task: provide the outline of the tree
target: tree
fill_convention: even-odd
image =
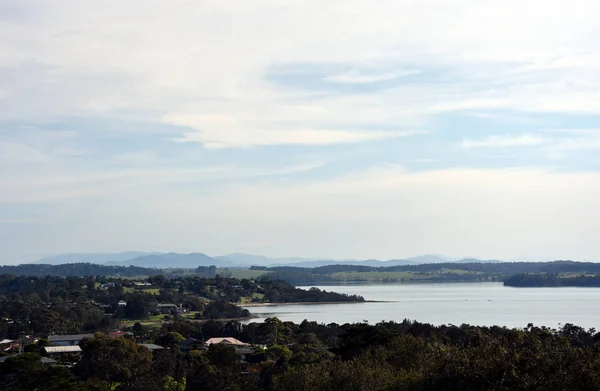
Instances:
[[[132,331],[135,337],[140,337],[146,334],[146,328],[139,322],[135,322],[133,326],[132,327]]]
[[[211,265],[210,267],[209,265],[209,277],[215,277],[216,275],[216,273],[217,269],[215,265]]]
[[[95,338],[85,339],[81,342],[82,354],[80,362],[76,366],[75,370],[83,379],[96,379],[102,382],[110,389],[118,382],[128,385],[135,383],[135,381],[148,374],[152,360],[152,355],[150,351],[144,347],[138,345],[130,340],[123,338],[109,336],[98,333]]]
[[[165,376],[162,380],[162,390],[167,391],[185,391],[186,387],[186,378],[184,378],[179,381],[170,376]]]
[[[133,293],[129,298],[125,307],[125,317],[132,319],[141,319],[147,317],[150,312],[156,307],[156,301],[152,295],[141,293]]]
[[[0,389],[4,391],[27,391],[32,390],[75,391],[80,389],[75,379],[66,368],[53,365],[43,364],[40,361],[40,355],[33,353],[25,353],[9,357],[4,363],[0,364]]]
[[[156,344],[166,347],[171,348],[179,348],[181,341],[186,339],[180,333],[174,332],[169,332],[155,339]]]

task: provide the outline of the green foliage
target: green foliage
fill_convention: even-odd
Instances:
[[[185,391],[186,387],[186,378],[184,378],[179,381],[170,376],[165,376],[162,380],[162,385],[161,383],[162,390],[167,391]]]
[[[149,313],[155,309],[157,302],[155,298],[151,295],[140,293],[134,293],[128,298],[127,303],[125,307],[125,317],[133,319],[140,319],[148,317]]]
[[[435,326],[409,321],[397,323],[326,325],[306,321],[299,325],[271,318],[261,324],[244,326],[234,322],[211,322],[205,332],[225,336],[233,336],[248,341],[252,338],[270,338],[277,343],[242,354],[226,344],[214,344],[204,351],[181,352],[175,345],[183,336],[177,330],[192,333],[201,332],[205,325],[189,322],[177,322],[173,325],[164,325],[159,332],[159,340],[171,347],[153,353],[129,340],[100,334],[81,343],[83,353],[80,362],[72,369],[41,363],[39,354],[29,353],[13,356],[0,365],[0,389],[9,391],[18,390],[144,391],[183,390],[349,391],[354,390],[393,391],[455,391],[600,390],[600,337],[596,332],[568,324],[557,330],[530,325],[522,330],[497,327],[451,326]]]
[[[10,357],[4,362],[0,364],[0,389],[4,391],[28,391],[33,390],[76,391],[81,389],[76,379],[66,368],[40,363],[40,354],[30,353],[24,353]]]
[[[181,341],[186,339],[180,334],[176,332],[169,332],[155,339],[155,343],[162,346],[169,348],[179,348]]]
[[[203,317],[206,319],[215,319],[238,318],[246,318],[250,316],[250,312],[246,309],[243,309],[237,306],[230,303],[227,300],[221,299],[210,303],[206,307],[203,313]]]
[[[89,339],[84,339],[81,344],[82,350],[82,356],[75,370],[78,375],[84,379],[91,379],[102,382],[110,389],[115,383],[122,383],[129,385],[142,378],[149,370],[152,360],[152,355],[149,350],[136,344],[128,339],[97,334],[95,338]]]

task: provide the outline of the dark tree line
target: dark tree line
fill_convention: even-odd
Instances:
[[[70,368],[40,363],[39,353],[29,353],[13,356],[0,364],[0,389],[8,391],[25,390],[115,390],[119,391],[200,390],[240,390],[346,391],[361,390],[384,391],[423,391],[452,390],[461,391],[564,390],[600,390],[600,335],[593,330],[585,330],[570,323],[557,330],[529,325],[523,329],[509,329],[504,327],[436,326],[406,320],[400,323],[387,322],[371,325],[364,323],[339,325],[334,323],[328,325],[305,321],[299,324],[271,318],[261,323],[241,324],[237,322],[173,322],[153,331],[138,327],[136,337],[163,344],[167,349],[151,352],[131,339],[100,334],[82,341],[82,357]],[[243,359],[232,347],[214,344],[207,350],[182,351],[179,342],[185,337],[204,339],[219,336],[234,337],[253,344],[266,344],[265,348],[255,345]]]
[[[311,268],[285,266],[273,267],[253,267],[253,269],[269,271],[271,278],[283,280],[295,284],[323,284],[339,282],[332,274],[343,272],[377,272],[381,273],[390,272],[411,272],[419,275],[420,279],[432,282],[473,281],[503,281],[512,276],[525,273],[536,274],[555,274],[566,273],[589,274],[600,274],[600,263],[564,261],[556,261],[552,262],[529,262],[467,263],[446,263],[392,266],[388,267],[377,267],[357,265],[333,265]],[[592,286],[593,282],[588,282],[588,286]]]
[[[524,287],[558,287],[562,286],[567,287],[600,287],[600,275],[590,276],[581,275],[579,276],[562,276],[555,274],[546,273],[542,274],[522,273],[507,278],[503,281],[505,286]]]

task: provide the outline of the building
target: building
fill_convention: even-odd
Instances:
[[[5,339],[0,341],[0,351],[8,351],[12,349],[18,349],[20,345],[18,341],[16,340]]]
[[[234,346],[244,346],[248,345],[232,337],[222,337],[220,338],[211,338],[205,342],[206,347],[210,346],[212,344],[224,344]]]
[[[114,313],[113,307],[110,305],[98,305],[99,309],[106,313],[111,314],[109,313]]]
[[[77,334],[73,335],[52,335],[48,336],[48,340],[51,346],[70,346],[77,345],[85,338],[94,338],[94,334]]]
[[[239,340],[232,337],[224,337],[222,338],[212,338],[205,342],[206,347],[208,347],[213,344],[217,343],[221,343],[226,345],[239,346],[243,346],[247,345],[247,344]]]
[[[48,346],[43,348],[44,354],[53,358],[60,362],[67,363],[71,363],[78,360],[80,355],[82,354],[82,350],[80,346],[76,345],[70,346]]]
[[[74,345],[70,346],[48,346],[43,348],[45,353],[50,355],[61,354],[80,354],[82,351],[81,347],[77,345]]]
[[[242,361],[246,359],[255,352],[255,348],[251,345],[240,341],[235,338],[231,337],[225,337],[223,338],[211,338],[205,342],[205,346],[207,349],[210,345],[217,344],[222,344],[233,347],[236,353],[241,357]]]
[[[204,342],[193,338],[188,338],[187,340],[181,341],[180,346],[183,351],[197,350],[201,350],[205,348]]]
[[[170,314],[172,311],[181,312],[180,308],[175,304],[169,303],[165,303],[167,304],[157,304],[155,311],[159,313],[166,314]]]

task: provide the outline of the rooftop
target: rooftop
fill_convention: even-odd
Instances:
[[[48,340],[49,342],[70,341],[77,341],[81,340],[85,338],[94,338],[94,334],[75,334],[73,335],[50,335],[48,336]]]
[[[74,353],[81,352],[82,350],[78,345],[75,345],[71,346],[52,346],[44,347],[44,351],[49,354],[58,353]]]
[[[191,344],[202,343],[202,341],[194,338],[189,338],[182,341],[181,340],[181,344]]]
[[[246,345],[246,344],[232,337],[224,337],[220,338],[212,338],[206,341],[206,345],[217,344],[222,343],[234,345]]]

